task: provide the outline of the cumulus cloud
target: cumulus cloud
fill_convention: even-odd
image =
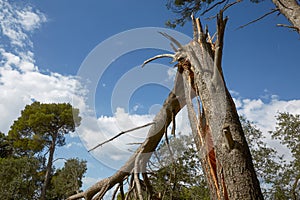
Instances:
[[[40,72],[35,64],[29,61],[25,60],[21,57],[5,51],[4,49],[0,49],[0,54],[2,58],[0,66],[0,89],[1,93],[0,100],[0,112],[5,117],[0,122],[0,130],[4,132],[8,131],[9,127],[19,115],[21,110],[25,107],[26,104],[30,104],[34,100],[47,103],[54,102],[68,102],[73,104],[81,109],[84,109],[84,100],[82,96],[84,92],[78,79],[73,76],[66,76],[56,73],[44,74]]]
[[[82,147],[82,143],[76,142],[72,142],[68,143],[63,147],[68,149],[75,146],[76,147]]]
[[[32,31],[35,29],[39,28],[41,24],[47,21],[45,15],[39,11],[37,10],[34,12],[32,7],[26,7],[25,9],[17,11],[17,15],[19,20],[20,25],[22,25],[23,29],[26,31]]]
[[[121,132],[152,122],[155,115],[151,114],[146,114],[142,115],[132,114],[126,113],[123,108],[117,108],[113,116],[101,116],[97,118],[91,116],[87,116],[83,117],[82,123],[77,131],[82,141],[87,149],[91,149],[97,145],[111,138]],[[95,158],[96,158],[103,164],[113,169],[118,169],[132,154],[137,148],[139,143],[142,143],[145,139],[149,130],[150,126],[135,131],[129,132],[110,142],[92,151],[91,152]],[[177,116],[176,124],[178,133],[181,132],[181,134],[190,134],[190,130],[186,109],[183,109]],[[171,127],[170,126],[169,131],[170,133]]]
[[[46,16],[38,10],[35,9],[29,6],[19,6],[16,4],[12,4],[6,0],[0,0],[0,6],[1,10],[0,15],[0,26],[2,35],[7,37],[10,41],[13,46],[20,47],[32,46],[32,42],[29,38],[28,34],[41,26],[41,24],[47,21]]]
[[[288,112],[292,114],[300,114],[300,100],[280,100],[277,95],[269,95],[268,99],[264,96],[262,99],[248,99],[236,98],[235,101],[239,114],[244,116],[250,121],[254,122],[257,126],[262,132],[265,137],[265,142],[271,147],[277,150],[280,155],[284,155],[287,160],[291,160],[291,155],[289,150],[283,145],[279,143],[281,141],[273,140],[268,132],[275,130],[276,122],[276,117],[279,113],[284,112]],[[262,101],[264,100],[267,101],[267,102]]]
[[[39,11],[31,7],[20,7],[5,0],[0,0],[0,5],[1,9],[0,16],[0,29],[2,42],[7,43],[0,46],[0,89],[1,93],[0,98],[0,112],[3,117],[0,122],[0,131],[7,133],[14,120],[20,115],[20,111],[24,108],[26,104],[29,104],[36,100],[42,102],[48,103],[53,102],[68,102],[84,111],[85,105],[83,97],[85,93],[77,77],[71,76],[64,76],[60,74],[51,72],[47,74],[41,73],[35,63],[34,54],[32,50],[32,43],[30,39],[30,33],[41,26],[41,24],[47,21],[46,16]]]
[[[281,112],[288,112],[292,114],[299,114],[300,112],[300,100],[281,100],[275,95],[271,95],[270,99],[266,102],[263,101],[263,99],[245,99],[239,98],[234,100],[237,106],[238,111],[240,115],[244,115],[247,119],[256,123],[261,130],[265,133],[269,131],[274,130],[276,124],[276,120],[275,116],[279,114]]]
[[[131,115],[125,112],[123,108],[117,108],[117,109],[113,116],[100,116],[99,118],[95,118],[91,116],[87,116],[83,117],[82,123],[77,132],[87,149],[90,149],[123,131],[139,126],[149,123],[153,120],[153,116],[149,115]],[[130,143],[138,143],[144,140],[149,129],[148,127],[142,129],[125,134],[111,142],[100,147],[92,151],[92,154],[101,162],[105,165],[111,168],[116,169],[125,161],[126,161],[135,149],[137,145],[130,145]]]
[[[277,149],[281,153],[288,154],[288,151],[270,138],[268,131],[273,130],[276,124],[275,116],[280,112],[287,112],[295,114],[300,114],[300,100],[280,100],[276,95],[272,95],[270,99],[266,102],[262,99],[247,99],[239,97],[237,92],[236,94],[235,103],[236,103],[239,114],[244,115],[247,119],[256,123],[257,127],[261,129],[267,138],[266,140],[269,144]],[[123,131],[151,122],[155,118],[153,114],[138,115],[126,113],[123,108],[118,108],[113,116],[102,116],[98,118],[93,117],[85,118],[79,132],[82,140],[87,149],[90,149]],[[134,146],[129,144],[143,142],[150,127],[148,127],[121,136],[117,139],[96,149],[92,153],[99,161],[110,168],[117,169],[130,157],[138,145]],[[178,115],[176,119],[176,129],[177,133],[186,134],[191,134],[186,107]],[[169,133],[171,128],[169,127]]]

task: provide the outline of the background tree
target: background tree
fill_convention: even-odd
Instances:
[[[280,176],[280,172],[283,168],[282,169],[283,156],[279,155],[277,151],[269,146],[267,144],[264,140],[266,139],[262,132],[256,127],[254,123],[247,120],[243,117],[240,117],[241,121],[246,138],[253,158],[253,162],[255,169],[257,175],[260,182],[263,194],[265,199],[273,199],[274,191],[275,186],[278,181],[278,177]]]
[[[12,146],[9,140],[5,134],[1,132],[0,133],[0,158],[6,158],[12,155]]]
[[[195,13],[201,12],[200,15],[202,15],[209,11],[218,6],[224,6],[228,5],[233,2],[242,2],[242,0],[231,1],[219,0],[168,0],[166,5],[168,9],[177,14],[177,18],[173,20],[167,20],[166,25],[173,28],[177,25],[184,25],[187,20],[189,20],[192,13],[197,14]],[[300,33],[300,9],[299,0],[272,0],[276,8],[271,9],[271,12],[266,13],[263,17],[273,13],[278,12],[284,15],[289,21],[292,25],[279,25],[281,26],[285,26],[293,29]],[[259,3],[265,0],[249,0],[254,3]]]
[[[15,157],[0,158],[0,199],[13,199],[26,200],[30,199],[35,200],[39,199],[39,189],[42,183],[42,178],[40,174],[41,161],[39,159],[32,157],[27,157],[23,156],[25,157],[13,158]]]
[[[69,196],[80,192],[80,188],[82,187],[82,179],[87,169],[86,162],[78,159],[76,158],[72,158],[74,159],[69,159],[67,160],[62,168],[57,170],[56,171],[51,180],[51,188],[48,196],[47,199],[53,199],[60,200],[65,199]]]
[[[33,156],[17,156],[13,154],[14,150],[12,143],[6,135],[0,132],[0,199],[33,199],[39,199],[39,193],[42,181],[41,172],[42,164],[42,160]]]
[[[275,131],[270,132],[273,138],[279,140],[281,144],[285,145],[289,149],[291,154],[291,158],[288,157],[286,158],[287,162],[283,163],[281,170],[274,185],[273,199],[289,199],[296,200],[300,198],[300,182],[299,184],[300,176],[300,115],[294,115],[287,113],[280,113],[277,117],[277,125]]]
[[[184,135],[177,138],[170,138],[170,146],[174,152],[175,164],[172,162],[170,152],[165,142],[158,148],[153,156],[149,166],[155,166],[153,167],[159,169],[154,171],[151,167],[150,173],[151,182],[155,192],[165,199],[172,199],[171,197],[178,199],[210,199],[206,181],[201,168],[199,168],[199,159],[197,150],[191,136]],[[278,154],[276,150],[268,146],[265,141],[265,138],[260,130],[256,127],[254,123],[249,121],[245,117],[240,117],[241,122],[253,159],[254,166],[262,187],[263,193],[265,199],[273,199],[277,195],[279,199],[287,199],[289,198],[280,192],[282,191],[274,189],[279,187],[276,185],[280,182],[279,177],[281,177],[279,172],[287,166],[282,167],[283,158]],[[289,165],[288,169],[293,169]],[[171,172],[176,172],[176,179],[174,173]]]
[[[189,199],[193,200],[200,199],[209,199],[209,192],[205,178],[202,171],[198,154],[197,149],[191,135],[179,135],[179,137],[171,137],[169,140],[169,146],[167,142],[163,142],[152,156],[151,161],[148,165],[149,174],[150,174],[149,178],[153,188],[153,193],[162,199]]]
[[[275,149],[268,146],[262,132],[256,127],[255,123],[248,121],[245,117],[240,117],[241,122],[253,159],[254,166],[262,187],[264,198],[272,200],[291,199],[298,199],[299,197],[299,173],[299,154],[300,142],[299,138],[300,122],[299,115],[293,115],[286,113],[281,113],[277,118],[277,126],[276,131],[272,132],[273,137],[280,140],[282,144],[286,144],[291,151],[295,152],[291,163],[285,163],[282,155],[279,155]],[[164,199],[210,199],[206,181],[201,168],[199,168],[199,161],[198,153],[192,138],[190,135],[182,135],[179,137],[169,139],[169,145],[172,150],[171,154],[165,141],[158,147],[149,164],[149,170],[150,178],[154,193]],[[170,159],[173,154],[175,163]]]
[[[75,131],[75,127],[79,125],[81,120],[79,116],[79,110],[74,108],[68,103],[58,103],[44,104],[37,102],[35,102],[30,105],[27,105],[21,113],[21,115],[13,124],[8,134],[9,138],[12,142],[16,155],[22,156],[26,155],[43,154],[43,158],[48,154],[47,162],[45,165],[45,176],[41,194],[41,200],[44,200],[46,196],[46,191],[49,185],[51,177],[55,148],[58,146],[63,146],[65,143],[65,134]]]

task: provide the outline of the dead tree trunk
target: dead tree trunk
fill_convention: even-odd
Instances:
[[[166,129],[183,106],[187,105],[189,118],[196,145],[199,151],[202,167],[208,182],[210,190],[211,199],[222,200],[258,200],[263,199],[259,183],[255,173],[250,152],[245,138],[234,103],[226,86],[223,75],[221,64],[222,59],[223,37],[227,19],[223,19],[223,12],[221,11],[218,16],[217,21],[217,38],[214,43],[210,37],[207,30],[203,30],[201,25],[199,19],[193,19],[194,29],[194,39],[188,44],[183,46],[173,38],[166,34],[162,34],[167,38],[179,48],[175,49],[175,55],[166,54],[157,56],[146,61],[144,64],[158,58],[165,57],[171,57],[178,62],[177,66],[178,68],[174,88],[165,101],[163,107],[154,119],[154,124],[150,129],[147,138],[125,165],[112,176],[100,181],[86,191],[72,196],[68,198],[69,200],[83,197],[87,200],[94,199],[101,199],[109,189],[120,183],[120,192],[123,199],[125,198],[122,185],[124,180],[132,174],[131,185],[127,195],[133,190],[136,198],[142,200],[145,192],[149,193],[148,199],[152,198],[151,193],[151,189],[147,175],[144,170],[147,162],[164,134]],[[192,99],[196,96],[198,105],[194,106]],[[139,173],[142,173],[144,180],[140,180]]]
[[[211,195],[211,199],[225,200],[230,199],[263,199],[259,183],[255,173],[250,152],[244,135],[234,103],[228,90],[225,83],[221,65],[224,32],[227,19],[223,19],[222,12],[220,12],[217,18],[217,38],[214,44],[207,31],[202,29],[199,19],[193,19],[194,27],[194,40],[184,46],[179,47],[174,57],[179,60],[178,67],[183,68],[183,76],[185,92],[185,97],[188,109],[189,118],[194,136],[199,138],[198,143],[202,163],[202,167],[205,172],[210,188]],[[191,97],[192,92],[196,93],[198,100],[198,109],[194,108]],[[197,114],[194,110],[198,110]]]

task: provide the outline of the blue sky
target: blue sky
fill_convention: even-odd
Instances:
[[[86,147],[91,147],[106,138],[126,129],[149,122],[165,99],[172,84],[174,73],[168,59],[162,59],[142,69],[138,67],[144,60],[154,55],[168,51],[168,49],[149,48],[145,47],[122,55],[117,55],[123,44],[136,42],[140,39],[148,40],[158,46],[163,43],[169,44],[161,35],[152,36],[148,33],[133,36],[130,31],[124,34],[130,36],[130,41],[123,41],[116,35],[129,30],[145,30],[146,26],[159,30],[164,27],[165,21],[175,16],[165,8],[165,1],[115,0],[110,1],[82,0],[71,1],[64,0],[38,1],[34,0],[16,1],[0,0],[1,13],[0,18],[1,27],[0,32],[0,90],[2,94],[0,98],[0,111],[4,117],[0,123],[0,131],[7,132],[11,124],[19,115],[21,110],[34,99],[43,102],[71,102],[82,110],[82,114],[86,113],[87,119],[77,133],[67,138],[68,145],[57,150],[56,157],[77,157],[88,160],[88,172],[84,181],[85,188],[98,179],[103,178],[112,173],[130,154],[129,149],[135,149],[125,144],[133,140],[142,141],[146,131],[139,131],[91,154],[87,153]],[[223,67],[227,84],[235,99],[239,113],[245,115],[249,120],[256,121],[259,127],[266,133],[274,127],[275,123],[274,115],[279,111],[286,111],[300,114],[300,94],[298,90],[300,80],[299,51],[300,53],[299,35],[292,31],[275,26],[279,23],[287,24],[285,17],[273,15],[237,31],[238,27],[260,16],[274,7],[271,2],[267,1],[258,5],[245,2],[231,8],[225,13],[229,18],[225,39]],[[80,76],[80,69],[86,69],[85,61],[89,61],[91,53],[106,41],[110,42],[109,38],[120,39],[118,45],[104,49],[105,54],[96,55],[95,65],[102,69],[105,56],[117,54],[97,82],[91,82],[96,88],[95,94],[84,84],[89,81]],[[188,132],[187,118],[183,111],[179,117],[178,131]],[[190,22],[183,27],[179,27],[174,30],[187,36],[193,35]],[[203,20],[202,24],[208,24],[212,34],[215,30],[214,21]],[[128,93],[130,84],[137,84],[134,90]],[[87,76],[97,75],[96,71],[89,70]],[[95,106],[89,107],[89,101],[95,101]],[[126,102],[121,102],[126,97]]]
[[[57,1],[28,1],[33,5],[40,10],[46,15],[48,21],[39,30],[35,32],[32,38],[35,54],[37,64],[41,69],[50,70],[63,74],[76,74],[78,67],[89,52],[100,42],[115,34],[129,29],[141,27],[154,26],[164,27],[164,22],[174,16],[171,12],[166,9],[164,1],[107,1],[103,2],[91,1],[86,2],[78,1]],[[246,4],[230,9],[227,13],[230,19],[228,25],[226,35],[224,55],[224,69],[228,77],[227,80],[229,87],[240,92],[243,96],[247,97],[258,96],[266,89],[286,99],[293,98],[299,98],[299,94],[287,88],[293,86],[298,80],[296,62],[299,36],[293,32],[283,28],[276,28],[276,23],[286,23],[285,18],[274,15],[268,17],[261,21],[240,30],[236,30],[237,27],[246,23],[260,16],[271,9],[274,6],[268,2],[259,4]],[[191,35],[191,30],[189,22],[185,27],[177,29],[186,34]],[[214,30],[215,25],[211,22],[207,22],[211,24]],[[241,74],[248,74],[241,79]],[[280,81],[280,84],[273,84]]]

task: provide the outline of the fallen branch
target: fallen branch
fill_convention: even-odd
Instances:
[[[73,200],[83,198],[86,200],[91,200],[95,195],[100,196],[104,196],[107,191],[124,180],[128,176],[133,173],[134,165],[138,155],[141,153],[141,158],[143,161],[142,165],[144,165],[150,158],[152,154],[155,150],[164,134],[165,130],[164,126],[168,126],[172,121],[172,112],[175,116],[185,104],[184,94],[183,83],[182,77],[178,70],[175,80],[174,87],[165,101],[161,109],[155,117],[148,133],[147,137],[143,143],[139,147],[136,151],[122,167],[113,175],[98,182],[89,188],[85,191],[74,195],[68,198],[68,200]]]

